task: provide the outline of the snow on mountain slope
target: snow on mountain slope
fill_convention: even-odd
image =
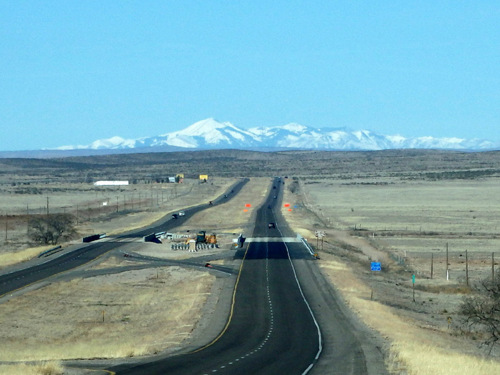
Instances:
[[[232,124],[228,122],[221,123],[211,118],[194,123],[183,130],[170,133],[164,135],[166,144],[187,147],[197,147],[218,146],[226,147],[235,146],[250,146],[255,143],[255,139],[252,134],[236,127]]]
[[[165,146],[175,146],[190,149],[225,148],[280,148],[303,149],[352,150],[371,150],[416,148],[427,149],[481,150],[500,148],[500,144],[485,140],[454,138],[436,138],[429,136],[413,138],[406,138],[400,135],[382,135],[366,130],[353,131],[343,128],[329,128],[319,129],[295,123],[290,123],[282,126],[264,127],[255,127],[247,130],[241,129],[229,122],[219,122],[212,118],[197,122],[181,130],[172,132],[157,136],[135,139],[125,139],[117,136],[106,139],[97,140],[86,146],[62,146],[58,150],[83,149],[126,149]]]

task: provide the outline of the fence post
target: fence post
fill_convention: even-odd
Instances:
[[[469,286],[469,282],[468,265],[468,253],[467,248],[465,252],[466,258],[466,285]]]
[[[446,279],[448,282],[449,278],[449,270],[448,265],[449,261],[448,250],[448,243],[446,243]]]
[[[494,262],[494,252],[492,252],[492,281],[493,283],[495,279]]]
[[[433,253],[431,253],[431,279],[433,279]]]

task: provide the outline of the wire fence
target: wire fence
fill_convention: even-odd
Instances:
[[[469,251],[428,252],[422,252],[412,251],[405,254],[392,253],[391,255],[394,260],[400,264],[412,270],[417,275],[422,278],[448,280],[468,284],[494,277],[495,270],[498,268],[498,263],[500,259],[500,254],[493,252]]]

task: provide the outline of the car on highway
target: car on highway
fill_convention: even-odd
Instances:
[[[268,228],[271,229],[272,229],[276,228],[276,224],[274,222],[270,222],[269,224],[268,222]]]
[[[171,219],[176,219],[180,216],[176,213],[175,213],[174,214],[173,213],[171,217],[173,218]]]
[[[185,212],[184,211],[180,211],[178,214],[178,216],[185,216]]]

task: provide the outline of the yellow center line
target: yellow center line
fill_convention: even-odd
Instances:
[[[244,262],[246,258],[249,246],[247,243],[243,259],[242,260],[239,270],[233,293],[231,307],[229,317],[227,322],[224,328],[221,332],[213,341],[206,345],[187,354],[191,354],[199,352],[209,347],[215,343],[224,335],[228,328],[231,322],[234,310],[235,301],[235,297],[237,290],[241,274],[243,268]]]

